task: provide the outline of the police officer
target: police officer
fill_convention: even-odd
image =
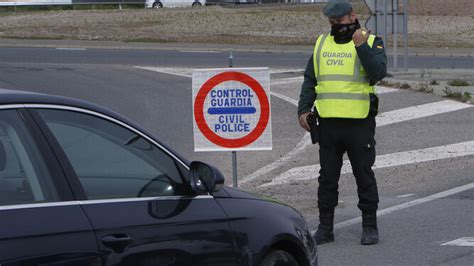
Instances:
[[[298,108],[299,123],[305,130],[311,131],[307,119],[314,105],[314,113],[319,119],[319,150],[321,170],[318,180],[318,203],[320,223],[314,237],[317,244],[325,243],[334,241],[333,227],[334,221],[334,210],[338,203],[338,184],[344,153],[347,152],[356,180],[359,200],[358,207],[362,213],[362,229],[361,245],[377,244],[379,239],[376,216],[379,201],[376,181],[372,167],[375,161],[375,118],[378,108],[378,99],[375,94],[373,85],[386,76],[386,56],[381,39],[362,30],[351,4],[345,0],[330,0],[323,10],[331,25],[331,32],[323,34],[317,39],[313,54],[308,63],[304,75],[304,82],[302,86]]]

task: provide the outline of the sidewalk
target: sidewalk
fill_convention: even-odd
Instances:
[[[470,103],[474,103],[474,75],[474,69],[408,69],[408,72],[400,71],[397,72],[391,71],[389,76],[382,81],[382,85],[397,87],[404,89],[409,89],[429,93],[433,93],[442,96],[448,96],[451,98],[455,98],[458,100],[462,100],[466,97],[472,99],[467,99]],[[464,82],[468,84],[465,86],[454,86]]]
[[[299,53],[312,54],[314,47],[311,45],[293,45],[289,46],[281,45],[244,45],[222,44],[188,43],[164,43],[142,42],[101,41],[77,40],[45,40],[23,39],[0,39],[0,47],[24,47],[47,48],[75,48],[98,49],[116,49],[139,50],[161,50],[214,51],[227,51],[231,50],[241,52],[263,52],[286,53]],[[409,55],[418,56],[467,56],[469,57],[474,56],[474,49],[462,48],[451,49],[443,48],[409,48]],[[403,55],[403,47],[398,47],[398,54]],[[391,54],[391,49],[387,48],[389,57]]]

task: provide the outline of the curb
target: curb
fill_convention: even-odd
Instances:
[[[474,99],[471,97],[474,97],[474,85],[466,86],[462,87],[452,86],[443,81],[438,85],[431,85],[430,81],[424,80],[408,80],[393,78],[385,78],[380,86],[385,86],[395,88],[402,90],[410,90],[420,92],[429,93],[451,99],[463,102],[459,99],[456,99],[452,94],[448,98],[447,92],[451,93],[471,96],[470,100],[463,101],[466,103],[469,104],[474,104]]]
[[[222,44],[190,43],[155,43],[111,41],[79,40],[41,40],[19,39],[0,39],[0,47],[9,48],[72,48],[95,49],[132,50],[148,50],[177,51],[181,50],[194,51],[212,51],[227,52],[231,50],[239,52],[260,53],[295,53],[312,54],[314,46],[310,45],[284,45],[266,46],[262,45]],[[408,56],[432,56],[436,57],[440,56],[447,57],[473,57],[474,53],[469,49],[465,49],[461,48],[457,49],[431,48],[424,49],[418,48],[409,48]],[[393,56],[393,53],[387,48],[387,56]],[[400,51],[399,55],[403,56],[403,51]]]

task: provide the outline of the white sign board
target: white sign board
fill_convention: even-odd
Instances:
[[[385,18],[386,17],[382,16],[371,15],[366,22],[365,25],[366,28],[372,31],[373,34],[384,34],[385,30],[384,32],[383,26],[385,25]],[[396,32],[395,31],[394,25],[397,25],[397,32],[395,33],[404,33],[405,29],[405,25],[404,14],[398,14],[397,19],[397,24],[394,23],[394,18],[393,14],[388,14],[387,17],[387,23],[386,28],[387,32],[392,34]]]
[[[268,68],[227,68],[225,69],[197,69],[193,71],[192,81],[193,99],[194,151],[215,151],[272,150],[272,144],[270,89],[270,76]]]
[[[397,7],[399,6],[398,0],[395,1],[391,0],[366,0],[364,1],[367,7],[368,7],[371,14],[378,13],[384,13],[385,11],[385,4],[387,7],[387,13],[391,13],[394,12],[394,6]]]

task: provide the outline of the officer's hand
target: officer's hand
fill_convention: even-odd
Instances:
[[[371,31],[366,32],[361,29],[358,29],[353,35],[352,37],[354,42],[357,48],[358,47],[362,45],[367,42],[368,39],[371,32]]]
[[[305,129],[305,130],[309,132],[310,131],[310,127],[307,121],[307,116],[312,113],[310,112],[306,112],[308,113],[302,113],[304,114],[300,115],[299,120],[300,126]]]

